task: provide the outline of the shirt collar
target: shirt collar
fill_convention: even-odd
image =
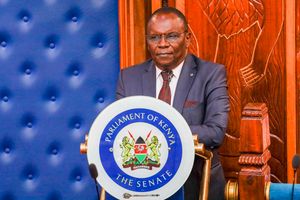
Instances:
[[[184,62],[184,59],[178,66],[173,69],[172,70],[174,76],[172,76],[178,79],[180,75]],[[161,75],[162,70],[156,66],[155,65],[156,71],[156,79],[158,79]]]

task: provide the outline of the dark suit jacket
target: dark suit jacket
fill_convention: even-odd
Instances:
[[[221,167],[217,152],[217,148],[221,145],[224,137],[227,125],[229,108],[229,98],[227,92],[227,85],[226,72],[224,66],[202,60],[193,55],[188,54],[185,60],[177,85],[173,103],[173,107],[179,111],[188,123],[193,134],[197,134],[200,142],[205,144],[207,148],[212,150],[214,156],[212,162],[211,177],[209,199],[223,199],[225,181],[222,167]],[[151,59],[143,63],[126,69],[121,71],[117,87],[117,99],[130,96],[138,95],[142,95],[155,97],[156,93],[156,71],[154,63]],[[202,172],[203,160],[196,156],[192,172],[184,186],[185,199],[189,200],[198,199],[200,183]]]

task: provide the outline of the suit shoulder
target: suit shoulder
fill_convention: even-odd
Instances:
[[[127,68],[121,70],[122,73],[125,74],[133,74],[140,73],[146,70],[150,67],[152,60],[148,60],[142,63],[130,66]]]
[[[219,68],[225,68],[225,66],[221,64],[210,61],[204,60],[198,57],[194,56],[194,60],[195,59],[197,64],[200,65],[204,66],[204,67]]]
[[[221,64],[210,61],[204,60],[198,57],[193,55],[194,59],[195,62],[200,70],[209,71],[213,72],[214,71],[221,71],[219,70],[223,71],[225,70],[225,66]]]

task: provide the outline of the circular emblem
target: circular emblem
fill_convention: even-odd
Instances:
[[[191,132],[189,127],[183,117],[172,107],[168,104],[155,98],[143,96],[134,96],[125,98],[112,103],[99,114],[93,123],[89,133],[87,155],[89,164],[95,164],[99,175],[97,180],[102,187],[110,194],[119,199],[166,199],[180,189],[190,174],[193,165],[194,157],[194,146]]]

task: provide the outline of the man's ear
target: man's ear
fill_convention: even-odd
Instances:
[[[186,47],[189,47],[191,40],[191,33],[189,32],[187,32],[185,36],[186,38]]]

